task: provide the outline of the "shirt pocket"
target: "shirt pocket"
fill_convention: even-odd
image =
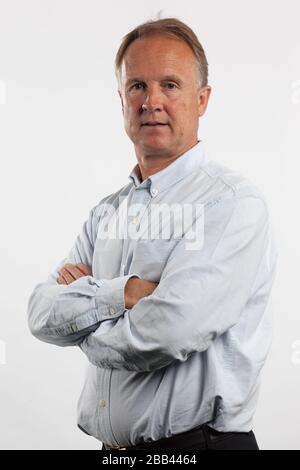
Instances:
[[[103,278],[108,279],[112,279],[120,276],[120,268],[122,260],[123,241],[117,239],[107,240],[103,240],[97,239],[95,246],[93,257],[93,274],[96,278],[101,279]]]
[[[142,278],[150,281],[159,282],[163,270],[173,249],[178,242],[178,240],[137,240],[134,248],[130,272],[138,275]]]

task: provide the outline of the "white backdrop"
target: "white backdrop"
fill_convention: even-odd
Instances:
[[[274,329],[273,345],[264,371],[260,399],[255,422],[255,433],[262,449],[300,449],[300,413],[298,407],[300,392],[300,322],[298,292],[300,252],[296,245],[300,237],[299,210],[300,188],[299,182],[300,158],[300,4],[298,0],[242,0],[152,1],[149,6],[137,0],[103,2],[98,0],[0,0],[0,130],[1,182],[0,187],[1,217],[0,368],[0,449],[100,449],[101,443],[76,429],[76,406],[84,379],[86,359],[78,348],[60,348],[37,341],[28,331],[26,313],[28,298],[35,285],[45,279],[69,250],[90,210],[100,199],[123,186],[135,161],[134,149],[124,130],[120,103],[113,69],[114,57],[122,37],[137,24],[155,17],[162,9],[162,17],[175,16],[191,26],[204,46],[210,67],[210,83],[213,89],[207,113],[200,122],[199,135],[210,157],[244,174],[262,189],[269,204],[280,254],[277,275],[273,291]]]

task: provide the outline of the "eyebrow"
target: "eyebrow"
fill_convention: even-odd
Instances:
[[[173,81],[179,83],[177,84],[182,84],[183,82],[177,75],[171,74],[173,75],[168,75],[163,77],[160,81]],[[145,81],[140,78],[129,78],[126,82],[126,86],[134,82],[142,82]]]

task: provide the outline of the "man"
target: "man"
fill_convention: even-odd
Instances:
[[[61,346],[79,346],[90,362],[89,369],[78,407],[78,427],[104,443],[104,449],[145,449],[149,451],[172,449],[258,449],[252,426],[257,401],[261,370],[270,347],[270,294],[275,272],[276,256],[267,206],[260,191],[248,180],[207,157],[202,142],[197,137],[199,119],[205,112],[211,91],[207,81],[207,63],[204,51],[193,31],[178,19],[168,18],[142,24],[124,37],[116,58],[116,71],[126,132],[133,143],[138,163],[129,175],[130,183],[102,200],[92,210],[69,254],[45,282],[37,285],[30,297],[28,311],[30,329],[38,339]]]

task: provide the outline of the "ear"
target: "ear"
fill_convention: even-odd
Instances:
[[[199,90],[198,103],[198,113],[199,117],[203,116],[206,110],[211,92],[211,86],[207,85],[206,85]]]
[[[118,93],[120,97],[121,100],[122,112],[124,116],[124,107],[122,95],[119,89],[118,92]]]

